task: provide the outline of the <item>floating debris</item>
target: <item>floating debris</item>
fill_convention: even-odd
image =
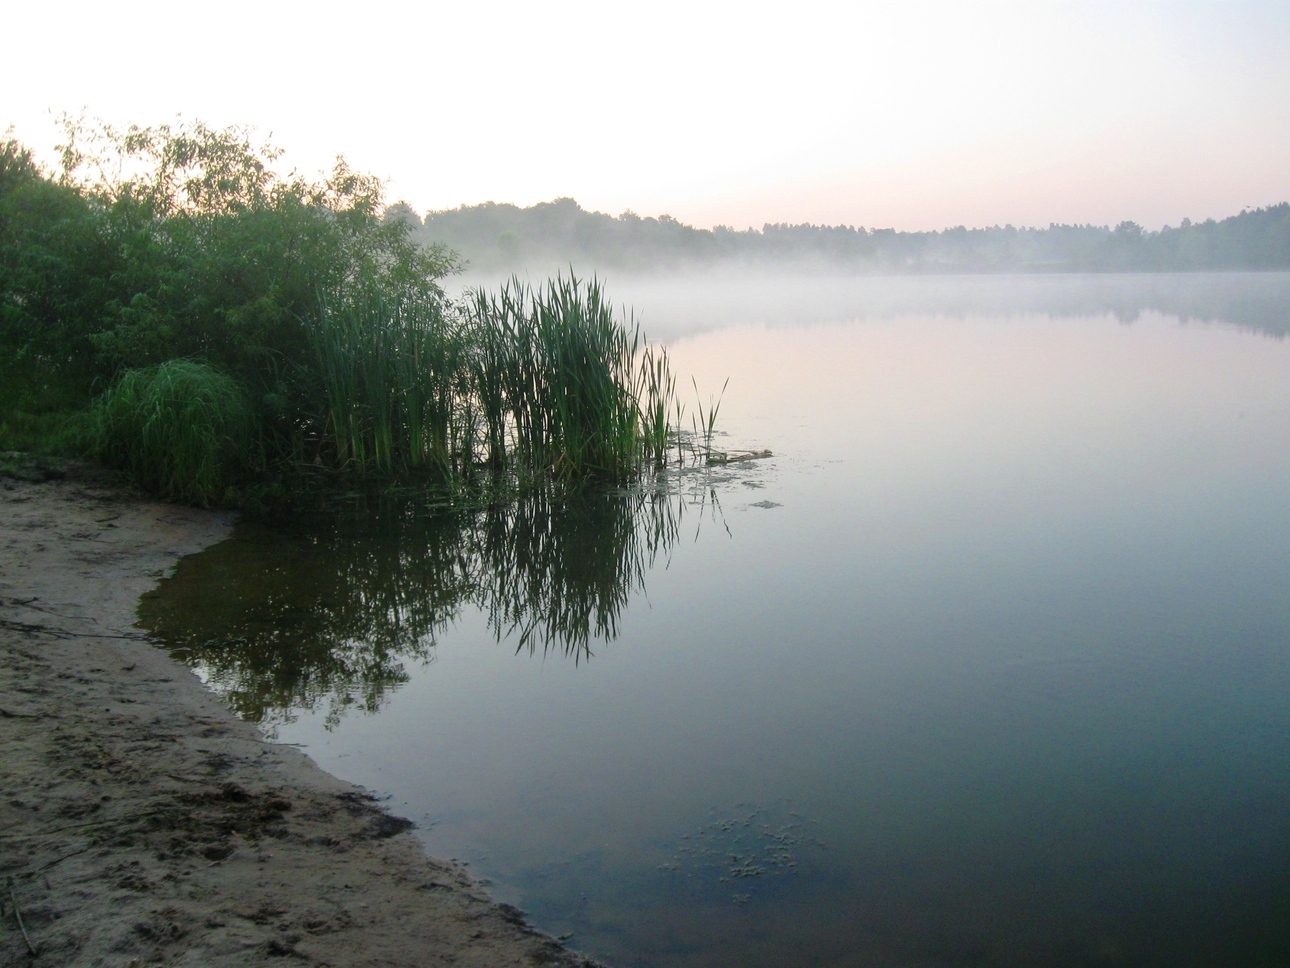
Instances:
[[[670,862],[660,865],[660,871],[705,879],[714,877],[717,884],[756,880],[774,876],[795,874],[799,867],[799,849],[806,846],[822,847],[823,843],[808,834],[808,821],[799,813],[781,808],[763,808],[738,805],[741,809],[729,814],[711,807],[711,819],[696,831],[680,834]]]
[[[772,452],[768,449],[758,450],[720,452],[712,451],[707,458],[707,463],[713,465],[721,465],[744,462],[754,460],[769,458],[773,456]]]

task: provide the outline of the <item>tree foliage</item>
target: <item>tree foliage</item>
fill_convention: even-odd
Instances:
[[[148,367],[179,358],[201,361],[238,381],[249,393],[267,433],[285,447],[298,446],[314,415],[318,379],[310,358],[309,331],[317,324],[323,302],[338,303],[360,292],[404,303],[434,303],[443,296],[438,282],[458,264],[446,247],[421,245],[405,222],[383,219],[383,186],[378,179],[354,171],[340,157],[328,176],[314,180],[275,169],[281,152],[243,128],[215,129],[199,122],[118,129],[104,123],[64,117],[60,171],[44,172],[27,149],[10,138],[0,143],[0,346],[12,386],[36,378],[86,396],[124,370]]]
[[[400,478],[420,474],[471,476],[481,465],[512,476],[573,482],[632,473],[644,463],[641,392],[654,415],[673,413],[665,354],[645,352],[654,382],[637,380],[640,339],[614,313],[597,284],[562,279],[538,295],[460,306],[448,303],[438,282],[459,265],[451,250],[419,239],[420,222],[407,205],[384,206],[381,181],[351,170],[343,158],[319,181],[277,171],[278,150],[243,128],[216,129],[199,123],[118,128],[65,117],[60,171],[48,174],[12,138],[0,144],[0,360],[9,361],[0,386],[0,451],[11,426],[45,427],[29,410],[68,404],[82,412],[84,446],[162,495],[207,503],[237,490],[239,477],[271,469],[302,473],[307,466]],[[653,417],[647,427],[655,452],[667,444],[668,418]],[[502,366],[523,373],[502,386]],[[523,353],[509,343],[524,335]]]
[[[281,331],[315,315],[320,291],[334,297],[355,286],[377,287],[407,299],[439,296],[437,281],[456,266],[446,247],[421,247],[400,222],[382,219],[383,187],[378,179],[352,171],[341,157],[328,177],[319,181],[280,175],[272,168],[280,153],[269,144],[256,144],[244,128],[213,129],[201,124],[125,129],[66,118],[61,171],[55,178],[39,170],[26,149],[9,139],[0,146],[0,245],[4,245],[6,323],[29,325],[5,328],[6,340],[37,340],[46,328],[35,323],[56,321],[93,341],[101,363],[140,365],[158,354],[233,357],[280,347]],[[65,331],[50,341],[66,345]]]

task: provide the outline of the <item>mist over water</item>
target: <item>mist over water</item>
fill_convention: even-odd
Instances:
[[[737,965],[1282,965],[1290,958],[1290,480],[1290,278],[1283,274],[1163,276],[607,278],[612,297],[631,304],[704,400],[730,378],[719,421],[722,446],[773,449],[776,457],[665,479],[662,503],[620,496],[590,507],[511,509],[453,521],[402,512],[242,532],[229,543],[185,562],[145,605],[144,624],[325,769],[391,796],[391,807],[415,819],[431,852],[467,860],[500,899],[520,904],[540,926],[614,965],[662,968]],[[297,655],[295,671],[264,657]],[[523,628],[546,630],[531,649]]]
[[[867,275],[801,272],[772,267],[756,272],[699,270],[687,273],[635,274],[613,269],[587,270],[605,280],[615,302],[634,310],[651,338],[668,340],[725,326],[755,324],[778,327],[919,314],[949,317],[1042,315],[1091,317],[1109,315],[1126,324],[1152,312],[1177,318],[1184,323],[1207,323],[1253,330],[1280,338],[1290,333],[1290,273],[1278,272],[956,275]],[[448,281],[448,288],[497,285],[505,273],[470,273]],[[521,277],[543,278],[542,271],[521,269]]]

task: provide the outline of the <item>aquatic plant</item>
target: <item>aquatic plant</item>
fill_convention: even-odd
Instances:
[[[487,439],[489,465],[526,477],[578,482],[590,479],[619,479],[665,460],[671,427],[669,418],[675,387],[664,348],[647,344],[633,316],[616,315],[600,281],[561,275],[536,288],[514,277],[496,292],[475,291],[469,305],[470,340],[475,352],[474,385]]]
[[[618,480],[666,459],[675,384],[664,349],[646,344],[630,314],[625,321],[613,311],[600,282],[562,275],[536,288],[514,279],[494,292],[477,291],[459,308],[438,299],[390,299],[379,293],[364,292],[325,304],[309,336],[325,406],[318,420],[325,454],[343,468],[400,476],[421,469],[468,476],[483,468],[534,486],[553,481],[573,485],[596,479]]]
[[[714,400],[710,396],[708,406],[704,407],[698,387],[697,381],[692,378],[698,406],[694,420],[694,436],[696,444],[701,447],[701,458],[706,463],[719,463],[724,462],[726,455],[713,453],[712,442],[715,431],[716,420],[724,394],[729,382],[728,377],[723,385],[721,391]]]
[[[391,300],[380,292],[364,292],[336,304],[325,300],[318,322],[309,332],[325,403],[321,433],[339,467],[397,475],[426,468],[446,473],[471,457],[461,434],[454,434],[462,417],[464,345],[438,300]]]
[[[256,415],[276,398],[264,393],[258,408],[239,382],[208,363],[182,359],[124,372],[96,402],[90,421],[91,452],[107,463],[128,470],[140,485],[169,498],[207,504],[218,501],[244,472],[272,464],[288,475],[321,468],[390,483],[434,478],[450,492],[461,492],[486,473],[505,490],[577,489],[593,481],[622,481],[666,464],[682,415],[665,349],[646,344],[633,317],[614,313],[599,281],[560,276],[535,289],[515,279],[495,293],[477,292],[462,306],[435,296],[355,287],[338,298],[319,296],[320,310],[305,330],[309,353],[292,378],[303,393],[295,441],[286,441]],[[688,442],[689,460],[709,458],[718,404],[699,410],[704,426]]]
[[[640,419],[640,439],[642,456],[656,467],[663,467],[666,463],[673,426],[670,420],[671,408],[676,407],[676,426],[680,427],[681,413],[680,405],[675,400],[675,381],[666,352],[660,347],[646,345],[642,352],[635,395]]]
[[[201,362],[181,359],[123,373],[99,396],[91,410],[88,430],[90,449],[106,465],[124,470],[141,486],[166,498],[204,505],[222,500],[228,487],[260,464],[259,435],[250,401],[242,388],[230,377]]]

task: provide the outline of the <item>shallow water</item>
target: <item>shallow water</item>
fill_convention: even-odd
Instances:
[[[240,528],[234,539],[188,560],[141,608],[142,623],[189,661],[244,714],[307,750],[326,770],[390,796],[390,807],[418,821],[430,851],[463,860],[546,930],[616,965],[1276,965],[1290,963],[1290,350],[1290,278],[1270,274],[897,281],[764,280],[759,300],[727,280],[634,280],[623,293],[670,343],[675,370],[694,374],[705,397],[731,377],[720,414],[724,445],[773,449],[775,458],[671,479],[648,494],[608,495],[567,506],[528,505],[452,517],[406,509]]]

